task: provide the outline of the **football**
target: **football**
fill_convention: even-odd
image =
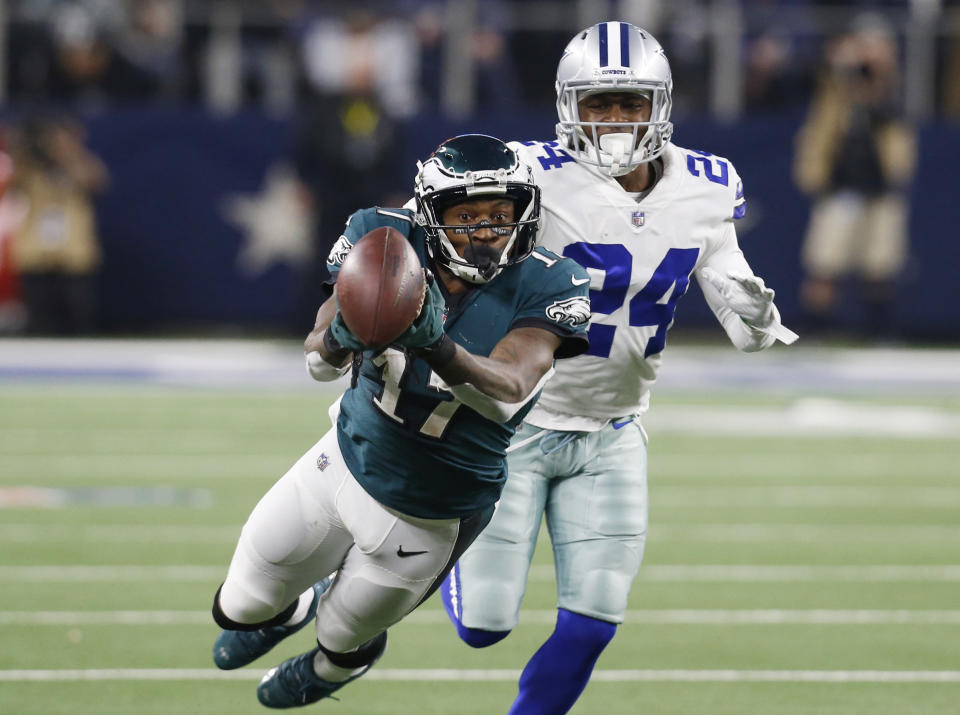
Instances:
[[[348,328],[365,345],[372,348],[381,348],[390,344],[410,327],[422,308],[426,287],[424,271],[412,246],[403,234],[391,227],[380,227],[366,234],[357,241],[344,260],[337,276],[336,287],[339,309]]]

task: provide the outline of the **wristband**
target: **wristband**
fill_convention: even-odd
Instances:
[[[439,339],[428,347],[416,349],[415,354],[424,359],[434,368],[443,367],[455,358],[457,344],[444,332]]]
[[[346,352],[350,351],[339,343],[328,326],[322,337],[322,344],[328,353],[329,354],[334,354]]]

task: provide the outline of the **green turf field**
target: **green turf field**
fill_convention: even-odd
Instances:
[[[583,715],[633,714],[894,715],[960,713],[960,388],[919,393],[851,393],[795,387],[726,390],[718,395],[666,388],[656,391],[650,418],[651,533],[626,622],[598,664],[597,675],[573,712]],[[49,382],[0,379],[0,713],[6,715],[220,714],[266,713],[254,697],[255,682],[266,668],[312,645],[308,628],[248,669],[224,675],[213,669],[209,650],[218,630],[209,619],[209,604],[226,568],[240,525],[258,497],[326,429],[329,392],[317,384],[214,390],[120,382]],[[476,652],[458,642],[435,597],[392,631],[389,651],[369,676],[341,691],[341,702],[324,701],[303,712],[404,715],[505,713],[514,695],[517,672],[550,631],[555,606],[549,551],[544,543],[532,573],[521,625],[505,642]]]

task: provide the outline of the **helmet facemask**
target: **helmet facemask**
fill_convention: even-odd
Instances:
[[[428,251],[433,260],[459,278],[470,283],[481,284],[490,281],[505,267],[522,261],[531,254],[535,246],[540,214],[540,191],[532,182],[532,173],[507,146],[498,140],[480,135],[467,135],[448,140],[425,162],[419,164],[415,188],[418,222],[426,231]],[[485,221],[471,225],[442,223],[443,213],[453,206],[477,199],[504,199],[512,200],[514,204],[514,222],[495,224]],[[481,229],[491,229],[499,236],[510,235],[500,252],[486,241],[474,241],[473,234]],[[469,241],[461,257],[448,236],[448,231],[466,235]],[[469,164],[478,168],[462,170]]]
[[[621,176],[629,173],[641,164],[646,163],[661,155],[672,134],[673,126],[669,119],[672,103],[666,87],[645,83],[600,88],[599,92],[634,93],[646,95],[651,101],[650,120],[643,122],[589,122],[581,120],[579,102],[586,97],[598,93],[596,85],[580,87],[571,82],[561,91],[557,101],[558,114],[562,119],[556,126],[560,145],[578,161],[595,167],[608,176]],[[598,129],[616,126],[620,131],[599,135]]]
[[[556,81],[558,121],[556,129],[560,147],[579,162],[596,168],[607,176],[621,176],[661,155],[671,137],[673,128],[670,118],[672,107],[672,78],[668,62],[661,46],[648,32],[627,23],[605,21],[586,29],[572,39],[559,63]],[[651,104],[650,120],[642,122],[586,122],[581,120],[579,102],[588,96],[599,93],[638,93],[648,97]],[[614,127],[622,131],[600,135],[597,130],[602,127]]]

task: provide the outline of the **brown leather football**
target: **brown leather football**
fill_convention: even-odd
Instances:
[[[406,236],[392,227],[380,227],[366,234],[357,241],[344,260],[337,276],[336,287],[339,309],[348,328],[367,347],[378,348],[388,346],[411,325],[422,308],[426,288],[424,272],[416,253]]]

